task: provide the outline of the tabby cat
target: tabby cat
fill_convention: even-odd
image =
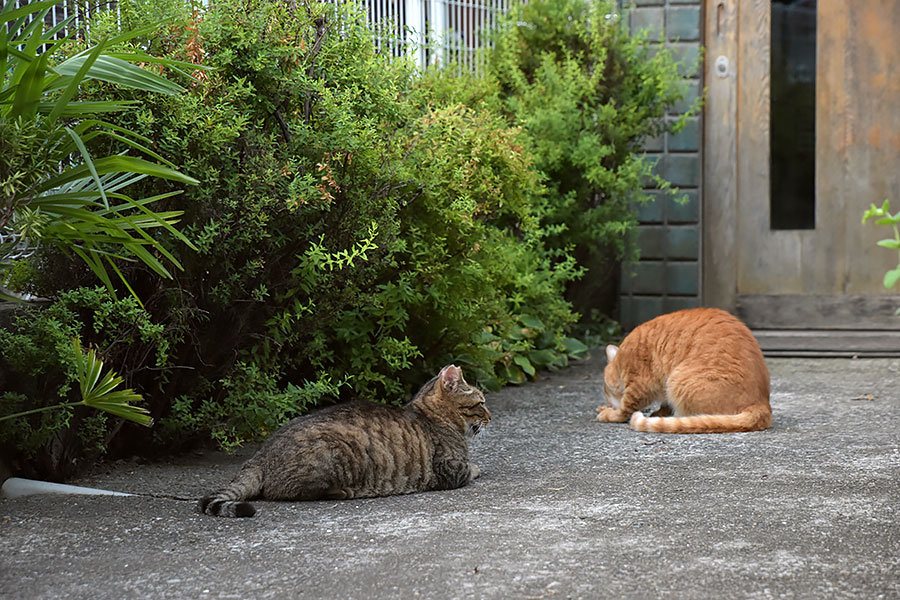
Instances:
[[[354,403],[334,406],[292,420],[277,431],[243,467],[228,487],[199,500],[198,510],[211,516],[248,517],[255,515],[255,507],[245,500],[256,498],[271,500],[310,500],[360,498],[459,488],[481,475],[478,467],[470,462],[467,441],[491,421],[482,392],[466,383],[459,367],[449,365],[423,387],[407,405],[401,408],[369,403]]]
[[[763,430],[771,425],[772,415],[769,400],[769,374],[757,341],[743,323],[725,311],[707,307],[680,311],[657,317],[635,328],[618,347],[611,345],[606,348],[608,363],[604,371],[604,387],[608,405],[599,406],[597,420],[604,422],[629,422],[632,428],[639,431],[671,433],[712,433]],[[639,411],[658,404],[661,408],[648,418]]]

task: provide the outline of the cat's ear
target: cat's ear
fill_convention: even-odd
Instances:
[[[462,369],[451,364],[443,368],[440,373],[440,379],[443,389],[449,391],[455,391],[459,386],[462,379]]]
[[[609,362],[612,362],[616,355],[618,351],[618,347],[614,345],[606,345],[606,355]]]

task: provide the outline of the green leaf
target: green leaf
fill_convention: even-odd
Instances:
[[[862,223],[865,224],[869,218],[880,216],[886,212],[872,204],[869,209],[864,212],[862,219]]]
[[[115,390],[124,380],[111,370],[101,377],[103,362],[96,356],[96,350],[92,348],[85,353],[82,348],[80,342],[77,338],[73,338],[76,371],[82,398],[81,403],[85,405],[138,423],[145,426],[152,426],[152,420],[149,416],[149,411],[143,407],[133,406],[129,403],[142,401],[142,397],[131,389],[121,390]]]
[[[101,134],[107,135],[109,137],[118,140],[131,147],[138,150],[143,154],[149,156],[175,170],[175,165],[163,157],[146,146],[135,141],[125,136],[112,132],[98,132]]]
[[[467,370],[471,372],[474,377],[474,380],[477,381],[480,387],[489,392],[494,392],[499,391],[502,387],[500,382],[494,374],[494,373],[478,367],[467,367]]]
[[[5,292],[1,287],[0,290],[0,302],[12,302],[24,304],[26,303],[26,301],[18,297]]]
[[[533,377],[537,373],[534,367],[529,360],[525,356],[521,355],[515,355],[513,358],[513,362],[519,366],[526,374]]]
[[[104,257],[110,265],[128,290],[130,294],[134,297],[141,307],[144,308],[144,304],[133,288],[128,281],[124,276],[119,268],[115,262],[108,256]]]
[[[114,287],[108,273],[102,263],[99,256],[95,253],[81,248],[74,244],[71,249],[77,255],[81,258],[101,281],[114,299],[116,296]]]
[[[525,339],[522,328],[514,327],[507,333],[506,337],[512,340],[517,341]]]
[[[543,323],[539,318],[527,315],[522,315],[519,320],[522,324],[527,327],[534,330],[541,330],[545,329],[545,325]]]
[[[153,425],[153,420],[149,415],[149,411],[144,408],[118,402],[107,403],[103,402],[98,402],[91,405],[95,408],[114,415],[137,423],[148,428]]]
[[[876,224],[881,225],[891,225],[895,224],[900,223],[900,212],[896,215],[888,215],[876,221]]]
[[[900,265],[898,267],[890,271],[885,274],[883,284],[886,289],[892,289],[896,283],[900,280]]]
[[[567,337],[560,340],[567,353],[572,356],[579,357],[587,353],[588,347],[578,339]]]
[[[16,4],[10,0],[7,0],[0,14],[0,23],[4,24],[15,20],[21,17],[31,15],[59,4],[59,0],[44,0],[37,2],[32,2],[18,9],[11,9]]]
[[[87,71],[85,77],[104,81],[118,85],[148,91],[172,95],[183,92],[184,88],[158,75],[129,63],[124,60],[107,55],[100,55]],[[87,55],[81,54],[65,61],[54,68],[61,75],[76,75],[89,59]]]
[[[61,112],[61,116],[68,116],[91,115],[98,113],[116,112],[120,112],[128,110],[133,107],[141,103],[137,101],[72,101],[65,105]],[[57,105],[56,103],[42,102],[37,103],[37,112],[44,114],[51,112]]]
[[[65,111],[83,79],[100,55],[107,40],[103,39],[82,62],[81,67],[77,70],[66,88],[57,100],[55,105],[48,116],[47,124],[52,126]]]
[[[885,239],[877,241],[877,245],[882,247],[894,249],[900,249],[900,240],[896,239]]]
[[[541,349],[539,350],[533,350],[529,352],[528,357],[531,363],[540,367],[546,367],[555,364],[558,360],[558,354],[550,349]]]
[[[491,377],[480,380],[481,385],[485,391],[492,392],[499,392],[502,388],[500,381],[493,377]]]
[[[173,169],[135,157],[125,156],[110,156],[93,161],[94,171],[99,174],[114,173],[139,173],[195,185],[200,183],[195,179],[185,175]],[[51,190],[62,185],[90,176],[92,172],[86,165],[79,165],[68,169],[42,183],[36,190],[39,193]]]
[[[215,67],[171,59],[155,57],[146,53],[135,51],[126,53],[122,52],[109,51],[104,54],[107,56],[131,62],[152,63],[161,64],[167,67],[185,69],[189,71],[199,70],[210,71],[217,70]]]
[[[527,380],[525,373],[519,368],[511,365],[509,366],[503,366],[503,372],[502,374],[508,382],[517,385],[524,384]]]
[[[96,183],[97,189],[103,201],[106,208],[109,209],[109,203],[101,181],[88,151],[80,137],[70,128],[66,126],[66,130],[78,148],[84,161],[85,165],[89,170],[93,179]]]
[[[35,114],[43,89],[44,74],[46,70],[46,55],[42,55],[39,59],[29,63],[18,82],[9,115],[10,119],[18,118],[31,119]]]

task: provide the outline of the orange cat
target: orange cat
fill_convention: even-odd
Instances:
[[[724,310],[699,308],[680,311],[657,317],[635,328],[618,347],[611,345],[606,348],[608,363],[604,371],[604,384],[607,404],[598,408],[597,420],[604,422],[630,422],[632,428],[639,431],[674,433],[711,433],[762,430],[770,426],[772,418],[769,400],[769,374],[757,341],[745,325]],[[639,410],[661,402],[661,410],[646,418]]]

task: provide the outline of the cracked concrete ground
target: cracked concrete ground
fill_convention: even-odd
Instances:
[[[257,502],[258,516],[241,521],[195,515],[193,503],[153,496],[196,497],[228,481],[243,458],[210,453],[158,464],[121,463],[72,483],[146,495],[134,497],[44,495],[0,501],[0,596],[7,598],[730,598],[900,598],[900,359],[770,359],[774,424],[768,431],[739,434],[678,436],[636,433],[623,425],[599,424],[593,419],[602,389],[599,358],[544,377],[540,382],[487,396],[495,421],[472,450],[485,475],[469,487],[451,491],[355,501],[303,503]]]

